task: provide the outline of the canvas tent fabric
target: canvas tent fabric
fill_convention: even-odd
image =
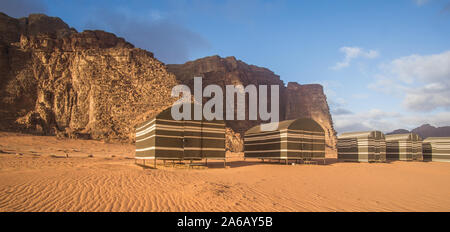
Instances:
[[[386,135],[386,158],[389,160],[414,161],[412,160],[423,160],[422,149],[422,138],[418,135],[414,133],[405,133],[407,134],[402,134]]]
[[[432,137],[425,139],[423,142],[423,155],[424,161],[448,162],[450,162],[450,137]]]
[[[385,136],[382,132],[378,131],[366,131],[364,132],[356,132],[344,133],[338,136],[338,142],[337,146],[338,152],[338,159],[343,161],[364,162],[386,162],[386,145]]]
[[[325,136],[323,128],[314,120],[307,118],[299,118],[301,119],[290,120],[279,122],[278,129],[273,131],[262,131],[261,124],[250,129],[245,133],[244,142],[245,158],[252,158],[282,160],[299,160],[320,158],[321,159],[325,159]]]
[[[204,119],[199,121],[193,120],[173,120],[170,107],[155,117],[141,124],[136,127],[136,159],[173,160],[190,160],[217,159],[215,158],[225,159],[225,122],[220,120],[208,121]]]

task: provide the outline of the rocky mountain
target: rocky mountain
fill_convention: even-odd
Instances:
[[[249,65],[233,57],[222,58],[218,56],[213,56],[191,61],[181,65],[167,65],[169,71],[175,74],[175,75],[179,81],[193,89],[194,85],[193,77],[202,77],[203,88],[212,84],[219,85],[222,89],[224,95],[226,90],[225,85],[242,85],[245,87],[251,84],[257,85],[278,85],[280,89],[280,101],[277,103],[281,105],[284,100],[284,84],[280,79],[280,77],[276,75],[271,71],[265,68],[258,67],[253,65]],[[242,133],[256,125],[258,125],[263,121],[259,120],[253,121],[247,120],[249,115],[249,107],[248,100],[247,98],[245,111],[246,120],[232,120],[226,121],[227,125],[232,128],[235,132]],[[280,109],[280,118],[284,118],[284,111]],[[226,96],[224,96],[224,101],[227,101]],[[267,92],[270,94],[270,87]],[[224,105],[224,114],[226,109]],[[234,108],[237,109],[236,103]],[[268,95],[268,99],[270,99],[270,95]]]
[[[387,135],[400,134],[404,134],[409,133],[411,132],[405,129],[398,129],[396,130],[395,130],[391,132],[386,134]]]
[[[301,85],[294,82],[290,82],[285,90],[286,100],[282,105],[285,111],[285,119],[288,120],[302,117],[311,118],[319,123],[325,131],[326,140],[328,147],[334,149],[337,141],[336,136],[336,131],[334,130],[333,123],[326,97],[322,86],[317,84]]]
[[[203,78],[203,85],[215,84],[220,86],[225,93],[225,85],[240,85],[247,86],[251,84],[260,85],[278,85],[280,90],[280,98],[279,102],[280,116],[280,120],[287,120],[302,117],[310,117],[316,120],[326,130],[327,145],[334,150],[336,142],[336,136],[326,97],[322,85],[303,85],[293,82],[289,83],[286,87],[280,77],[268,69],[247,64],[233,57],[222,58],[218,56],[212,56],[178,65],[167,65],[169,71],[175,74],[175,75],[180,82],[187,85],[192,89],[194,84],[193,77],[199,76]],[[236,132],[241,134],[250,128],[261,123],[261,120],[251,121],[250,120],[240,121],[226,121],[226,124]],[[248,119],[249,104],[246,98],[246,115]],[[268,99],[271,99],[269,94]]]
[[[412,130],[411,132],[417,134],[423,138],[434,137],[450,137],[450,126],[440,127],[435,127],[429,124],[425,124],[421,126]],[[387,134],[395,134],[410,133],[410,131],[402,129],[398,130],[396,130]]]
[[[181,83],[193,86],[193,76],[203,76],[203,85],[215,84],[223,87],[227,85],[278,85],[280,89],[280,120],[301,117],[311,117],[317,120],[327,132],[327,143],[330,148],[335,148],[335,134],[325,95],[320,85],[302,85],[291,83],[286,87],[279,77],[268,69],[246,64],[233,57],[223,58],[216,56],[205,58],[179,65],[166,65],[154,58],[152,53],[138,48],[113,34],[102,31],[90,31],[78,32],[59,19],[40,14],[33,14],[26,18],[16,19],[0,13],[0,130],[23,131],[51,135],[134,142],[134,126],[144,121],[170,106],[176,100],[169,96],[173,86]],[[262,121],[227,121],[227,147],[231,150],[242,150],[242,132]]]
[[[170,95],[172,87],[177,84],[175,77],[167,71],[165,65],[154,58],[152,53],[139,49],[110,33],[99,31],[85,31],[80,33],[70,28],[59,19],[41,15],[31,15],[27,18],[15,19],[0,13],[0,120],[1,130],[22,130],[44,134],[91,137],[97,139],[133,141],[134,125],[170,106],[172,102]]]

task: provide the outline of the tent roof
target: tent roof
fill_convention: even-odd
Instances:
[[[426,139],[422,142],[450,142],[450,137],[430,137]]]
[[[422,141],[422,138],[418,135],[414,133],[407,133],[405,134],[400,134],[386,135],[386,141],[397,141],[401,140],[414,141]]]
[[[156,118],[157,119],[176,120],[174,119],[173,118],[171,112],[172,107],[169,107],[157,115]],[[191,110],[191,120],[185,120],[188,121],[194,121],[194,105],[198,105],[194,103],[192,103],[190,104]],[[223,123],[224,125],[224,121],[222,120],[212,120],[210,121],[205,119],[202,111],[203,118],[202,116],[202,121],[206,121],[216,123]],[[181,106],[180,111],[184,111],[184,107],[182,107]],[[178,106],[177,104],[176,106]],[[202,109],[203,111],[203,108]]]
[[[381,138],[385,138],[385,134],[379,131],[363,131],[361,132],[352,132],[344,133],[339,136],[338,135],[338,139],[352,138],[375,138],[379,139]]]
[[[279,131],[287,129],[296,130],[301,130],[317,132],[324,132],[323,128],[315,121],[313,119],[307,118],[300,118],[298,119],[282,121],[278,123],[278,129],[275,131]],[[251,134],[263,132],[261,130],[261,125],[257,125],[248,130],[245,134]]]

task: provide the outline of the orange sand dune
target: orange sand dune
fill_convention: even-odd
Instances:
[[[262,163],[256,160],[244,162],[241,156],[235,154],[228,163],[229,167],[224,169],[220,162],[210,164],[209,168],[188,169],[180,165],[175,167],[158,165],[157,170],[135,164],[132,145],[110,144],[94,141],[72,140],[58,140],[53,137],[43,137],[1,132],[0,137],[0,211],[450,211],[450,163],[393,162],[384,164],[334,163],[326,165],[286,165]]]

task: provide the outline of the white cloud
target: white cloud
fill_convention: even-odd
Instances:
[[[399,95],[403,98],[403,106],[412,111],[425,112],[440,109],[450,109],[450,50],[439,54],[427,55],[423,56],[419,55],[412,55],[396,59],[386,65],[382,65],[382,74],[375,75],[376,82],[370,84],[369,88],[381,91],[388,94],[395,95]]]
[[[337,116],[340,115],[347,115],[354,114],[351,111],[344,108],[334,108],[336,109],[331,109],[332,116],[333,115]]]
[[[393,78],[388,75],[379,74],[375,74],[374,77],[375,81],[369,84],[367,88],[381,92],[385,94],[394,95],[399,97],[403,97],[405,92],[408,91],[406,87],[399,83]]]
[[[399,107],[397,112],[403,113],[388,112],[378,109],[373,109],[365,112],[349,113],[343,109],[349,107],[337,104],[332,112],[336,130],[340,133],[351,131],[370,130],[380,130],[384,132],[390,132],[396,129],[406,129],[410,130],[424,124],[431,124],[437,126],[450,126],[450,85],[450,51],[446,51],[438,54],[426,55],[412,55],[399,58],[379,66],[379,70],[374,77],[375,81],[367,87],[378,91],[384,94],[403,100],[402,104],[408,111],[404,111]]]
[[[401,117],[401,115],[397,113],[393,112],[385,112],[379,109],[372,109],[368,111],[352,114],[333,115],[333,118],[336,130],[340,133],[352,131],[378,130],[385,131],[389,131],[393,130],[393,128],[397,129],[398,125],[395,119]]]
[[[400,58],[392,61],[388,68],[390,68],[392,73],[396,75],[399,79],[407,83],[411,83],[415,81],[441,81],[445,79],[450,82],[449,76],[450,72],[450,50],[443,53],[425,56],[417,55],[413,55]]]
[[[337,70],[350,66],[351,61],[355,59],[360,58],[372,59],[376,58],[380,55],[377,51],[373,50],[365,51],[364,49],[357,47],[343,47],[339,49],[341,50],[340,51],[345,54],[345,58],[342,62],[338,62],[335,66],[331,67],[331,69]]]
[[[450,124],[450,112],[439,112],[441,113],[430,114],[408,115],[401,118],[402,122],[406,125],[410,125],[413,126],[407,129],[412,129],[421,125],[426,124],[430,124],[439,127],[445,126],[449,126]]]

